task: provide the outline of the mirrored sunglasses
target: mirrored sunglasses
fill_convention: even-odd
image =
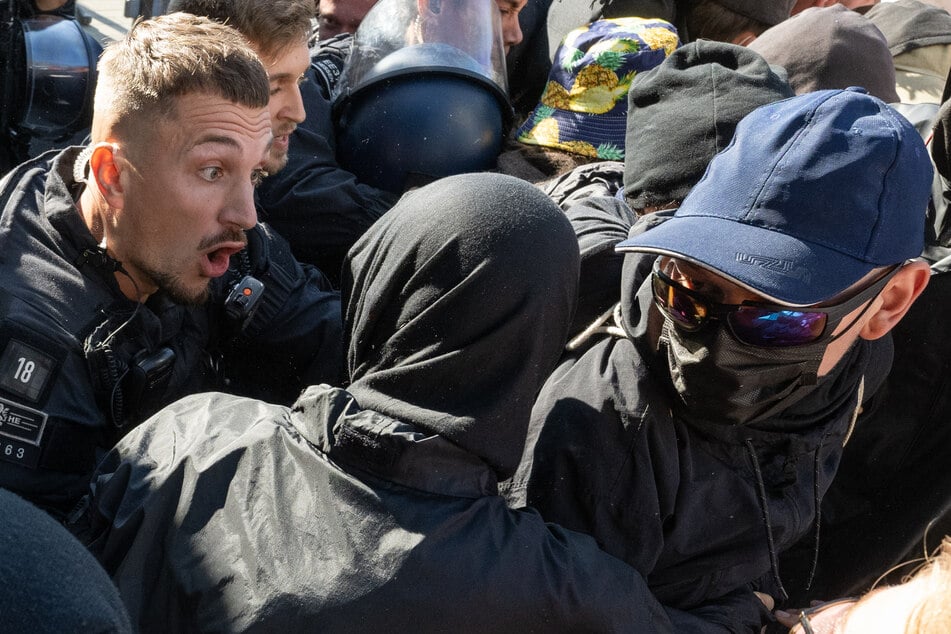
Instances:
[[[832,333],[837,325],[845,316],[877,296],[902,265],[897,265],[869,284],[835,305],[798,308],[758,302],[745,302],[741,304],[725,304],[714,302],[695,291],[687,288],[671,278],[662,270],[661,261],[667,258],[657,258],[652,273],[652,290],[656,306],[680,328],[689,332],[699,331],[712,319],[718,319],[725,322],[736,339],[743,344],[759,347],[786,347],[803,345],[816,342]]]

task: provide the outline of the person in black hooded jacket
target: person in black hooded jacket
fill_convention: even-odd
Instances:
[[[745,588],[755,606],[754,590],[785,599],[777,554],[818,525],[818,506],[835,472],[865,392],[873,393],[891,364],[889,332],[928,282],[928,265],[912,260],[920,254],[932,173],[923,142],[910,123],[878,99],[853,89],[811,93],[761,106],[741,121],[730,145],[718,155],[675,213],[646,215],[616,249],[625,255],[620,301],[607,328],[565,358],[546,383],[533,410],[525,456],[507,491],[511,503],[535,506],[546,519],[593,535],[604,549],[638,568],[661,603],[685,609]]]
[[[647,632],[702,631],[702,616],[662,610],[632,568],[598,550],[592,539],[545,523],[533,510],[510,510],[497,492],[497,480],[511,476],[518,462],[535,394],[556,361],[567,332],[577,287],[578,247],[568,221],[549,198],[524,181],[495,173],[450,177],[408,194],[361,238],[348,255],[344,278],[349,388],[311,386],[291,409],[221,394],[192,396],[171,406],[125,438],[105,460],[94,489],[85,537],[113,578],[141,631],[272,631]]]

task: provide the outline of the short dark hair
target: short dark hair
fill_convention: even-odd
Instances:
[[[757,35],[768,29],[770,25],[752,18],[740,14],[713,0],[696,0],[688,12],[686,18],[687,31],[691,40],[704,39],[725,42],[732,42],[737,35],[745,31],[751,31]]]

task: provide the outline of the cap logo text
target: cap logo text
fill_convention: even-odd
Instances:
[[[750,265],[755,266],[809,283],[811,280],[811,276],[808,271],[804,270],[791,261],[773,257],[739,252],[735,252],[735,258],[737,262]]]

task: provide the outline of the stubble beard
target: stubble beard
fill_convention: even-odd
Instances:
[[[151,278],[155,284],[169,299],[178,304],[188,306],[200,306],[206,303],[210,296],[210,279],[199,291],[187,287],[178,275],[163,273],[144,268],[139,268]]]
[[[273,149],[269,152],[264,168],[268,175],[272,175],[278,172],[285,167],[288,161],[288,153],[283,151],[280,155],[276,155]]]

